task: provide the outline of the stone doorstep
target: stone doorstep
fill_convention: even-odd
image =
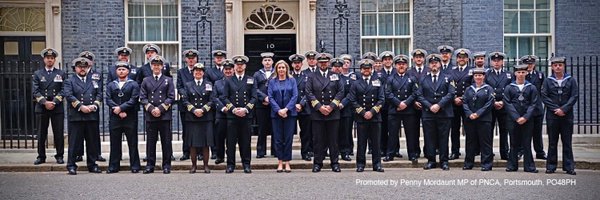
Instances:
[[[36,166],[29,164],[4,164],[0,165],[0,172],[66,172],[66,168],[64,164],[45,164]],[[414,164],[406,160],[401,160],[382,163],[384,168],[422,168],[427,159],[421,158],[418,163]],[[576,169],[595,170],[600,170],[600,162],[582,161],[576,161]],[[260,163],[255,163],[251,165],[254,170],[275,170],[278,162],[273,158],[271,163],[262,162]],[[291,169],[312,169],[312,162],[306,161],[295,160],[291,162]],[[189,170],[191,166],[190,161],[186,161],[182,162],[172,162],[172,170]],[[448,162],[452,170],[462,170],[463,164],[463,160],[453,160]],[[354,170],[356,166],[355,160],[349,162],[343,161],[340,162],[340,167],[347,170]],[[217,165],[215,165],[212,159],[209,165],[212,170],[225,170],[226,164],[224,163]],[[494,168],[503,170],[506,165],[506,161],[502,160],[495,160],[493,166]],[[128,162],[121,162],[121,173],[129,173],[130,168]],[[541,174],[545,168],[545,161],[535,161],[537,167]],[[78,171],[86,173],[85,161],[78,163],[79,167]],[[97,163],[104,173],[107,170],[108,164],[104,162]],[[327,172],[330,170],[329,163],[327,159],[324,163],[322,171]],[[236,163],[236,169],[240,174],[243,168],[241,163]],[[368,158],[366,169],[369,171],[373,166]],[[473,169],[475,171],[479,171],[479,162],[477,160]],[[160,162],[157,161],[156,170],[161,170]],[[522,160],[519,165],[520,167],[519,172],[522,172]],[[560,167],[557,171],[558,174],[562,173]],[[142,171],[144,168],[144,164],[142,161]],[[199,166],[202,166],[201,161],[199,161]]]

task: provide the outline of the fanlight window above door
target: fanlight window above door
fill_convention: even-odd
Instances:
[[[250,16],[246,18],[245,25],[245,30],[274,30],[289,29],[294,30],[295,28],[294,20],[285,10],[274,5],[267,5],[254,10],[251,12]]]

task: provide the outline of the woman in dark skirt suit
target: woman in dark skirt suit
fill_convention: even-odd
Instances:
[[[298,94],[296,81],[289,73],[289,66],[285,61],[281,60],[275,64],[275,73],[270,79],[268,83],[268,95],[271,108],[271,114],[273,130],[273,134],[275,142],[275,155],[278,159],[277,173],[283,172],[283,165],[285,162],[285,172],[291,172],[289,161],[291,160],[293,135],[296,125],[296,120],[297,112],[295,108],[295,103],[297,102]]]
[[[206,173],[210,173],[208,162],[210,157],[208,148],[214,146],[213,126],[214,116],[214,102],[216,99],[215,93],[213,91],[213,86],[210,81],[203,79],[205,70],[204,65],[200,63],[194,65],[194,80],[186,83],[184,90],[186,91],[181,91],[184,109],[191,114],[185,115],[184,122],[188,128],[186,129],[187,133],[183,135],[186,136],[184,145],[189,146],[192,165],[189,173],[195,173],[197,168],[197,157],[198,149],[202,149],[203,156],[204,172]]]

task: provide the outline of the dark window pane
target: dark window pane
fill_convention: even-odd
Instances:
[[[395,35],[409,35],[410,33],[410,29],[409,14],[395,14],[395,26],[396,30],[395,31]]]
[[[533,12],[531,11],[521,11],[520,14],[520,33],[533,33],[534,31],[534,19]]]
[[[504,33],[518,33],[518,19],[517,12],[515,11],[505,11],[504,14]]]
[[[143,32],[144,32],[143,19],[139,18],[130,18],[129,20],[128,18],[129,40],[132,41],[144,41],[144,37]]]
[[[389,35],[393,35],[393,14],[379,14],[379,21],[378,25],[379,33],[380,36]]]
[[[363,14],[362,17],[362,35],[365,36],[373,36],[377,35],[376,28],[377,24],[376,19],[376,15],[374,14]]]

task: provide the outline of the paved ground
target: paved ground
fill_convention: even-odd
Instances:
[[[334,173],[328,170],[315,174],[307,170],[295,170],[291,173],[278,174],[271,170],[256,170],[251,174],[244,174],[239,171],[233,174],[226,174],[220,170],[209,174],[189,174],[185,171],[175,171],[169,175],[157,173],[148,175],[140,174],[123,173],[108,175],[83,172],[76,176],[69,176],[62,172],[44,172],[0,173],[0,195],[4,199],[210,199],[280,199],[284,198],[305,199],[403,199],[445,198],[487,199],[497,197],[504,199],[596,199],[600,193],[598,186],[600,179],[600,171],[579,170],[577,176],[567,175],[561,172],[551,175],[541,173],[535,174],[520,172],[508,173],[499,168],[491,172],[467,171],[455,169],[448,171],[435,170],[425,171],[421,169],[387,169],[385,173],[370,172],[358,173],[351,170],[344,170],[340,173]]]

